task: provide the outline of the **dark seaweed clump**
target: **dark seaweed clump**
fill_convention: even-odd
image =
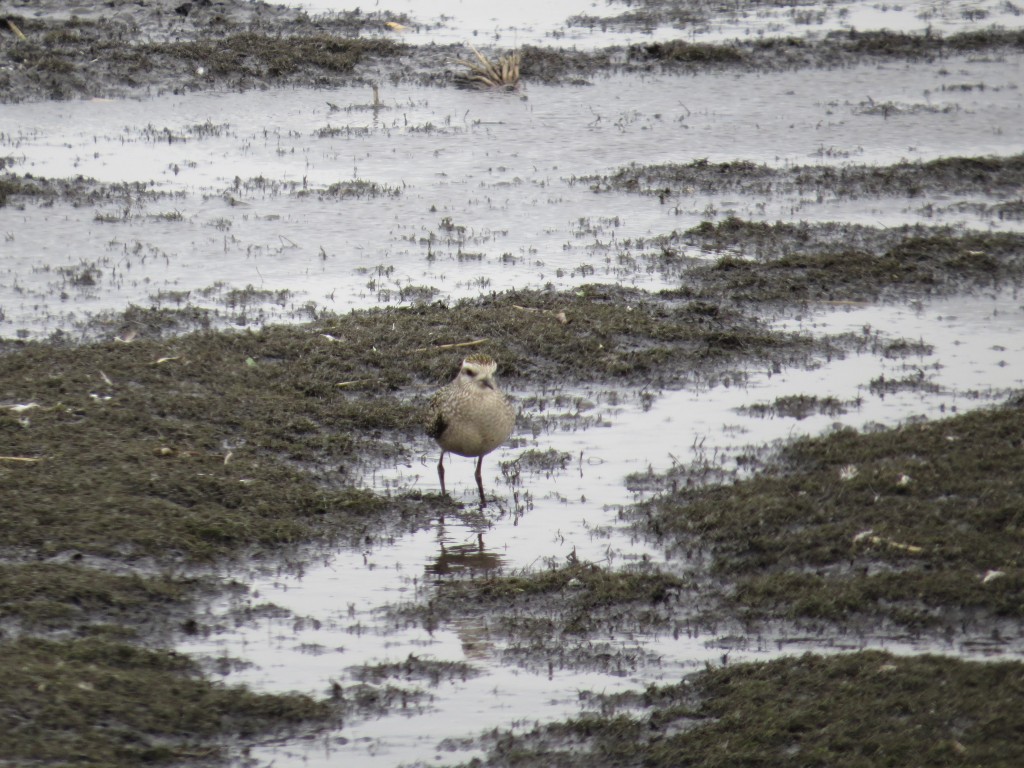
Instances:
[[[776,470],[730,486],[677,491],[641,507],[639,523],[678,553],[710,555],[712,573],[722,580],[722,595],[730,608],[749,619],[779,617],[808,622],[835,622],[846,626],[883,621],[917,630],[934,629],[953,637],[980,622],[1024,621],[1024,604],[1018,598],[1024,583],[1024,558],[1018,545],[1024,519],[1018,500],[1024,489],[1024,408],[1013,403],[993,411],[980,411],[945,420],[864,434],[847,429],[825,437],[800,439],[783,450]]]
[[[498,732],[485,737],[486,758],[471,764],[481,766],[558,766],[565,768],[641,766],[670,768],[682,765],[731,766],[773,765],[855,767],[868,765],[1013,766],[1024,760],[1024,746],[1018,736],[1024,720],[1012,702],[1024,692],[1024,670],[1019,662],[972,663],[938,656],[909,657],[871,651],[823,657],[813,655],[710,669],[673,684],[616,696],[585,696],[590,712],[566,721],[523,732]]]

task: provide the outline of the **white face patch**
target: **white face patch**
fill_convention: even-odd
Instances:
[[[495,385],[492,377],[496,367],[493,363],[489,364],[466,360],[463,364],[460,370],[460,376],[466,383],[473,384],[482,388],[494,389]]]

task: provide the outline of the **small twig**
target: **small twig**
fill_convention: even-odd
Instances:
[[[374,378],[369,378],[353,380],[335,383],[335,387],[343,387],[350,386],[358,384],[375,382],[382,380],[377,377],[372,377]]]
[[[26,404],[15,404],[0,406],[17,413],[24,411],[42,407],[37,403],[31,402]]]
[[[23,457],[11,456],[0,456],[0,461],[22,462],[29,463],[33,463],[38,462],[43,460],[40,458]]]
[[[7,26],[8,26],[18,39],[23,41],[27,40],[26,36],[22,32],[12,20],[6,19]]]
[[[534,308],[517,305],[512,305],[514,309],[526,312],[546,314],[552,315],[560,324],[567,324],[569,321],[564,311],[538,308]]]
[[[471,341],[416,348],[412,352],[420,352],[458,348],[481,345],[489,341],[489,338],[484,338]]]
[[[499,73],[492,62],[484,56],[471,44],[469,46],[474,53],[481,64],[480,70],[479,71],[493,81],[500,81],[501,77]]]

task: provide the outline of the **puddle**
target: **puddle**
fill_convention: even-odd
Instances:
[[[520,434],[518,446],[502,449],[485,462],[485,483],[495,499],[488,507],[489,528],[481,529],[449,519],[443,529],[401,537],[381,548],[335,553],[299,576],[277,575],[253,579],[251,603],[269,602],[294,612],[288,619],[268,619],[183,644],[182,650],[207,656],[240,658],[252,664],[225,679],[269,691],[301,690],[322,697],[332,680],[351,684],[354,666],[418,658],[469,662],[481,675],[429,688],[430,702],[404,716],[348,723],[343,731],[310,742],[273,744],[251,751],[258,764],[329,766],[344,758],[362,765],[395,765],[439,754],[446,762],[469,760],[475,753],[440,754],[438,744],[457,745],[495,727],[553,721],[578,711],[578,692],[641,689],[719,660],[725,648],[734,662],[806,650],[808,637],[750,638],[737,646],[734,638],[715,636],[636,635],[608,638],[610,650],[628,660],[618,672],[526,669],[502,659],[502,644],[481,625],[443,625],[434,631],[396,625],[382,606],[413,601],[426,594],[437,573],[442,541],[465,576],[559,564],[573,551],[582,560],[618,565],[644,557],[663,558],[617,526],[618,509],[643,497],[626,489],[626,475],[668,469],[676,462],[709,461],[728,472],[746,447],[820,433],[838,424],[861,428],[874,424],[891,426],[910,417],[933,418],[1001,401],[1007,391],[1024,387],[1024,339],[1018,331],[1024,318],[1024,300],[1011,293],[947,300],[918,307],[851,307],[778,322],[782,327],[822,333],[880,334],[882,339],[920,341],[932,346],[931,353],[890,359],[866,353],[805,370],[753,373],[744,385],[660,393],[653,401],[628,397],[617,405],[597,402],[593,415],[600,425],[571,432],[555,427],[535,437]],[[758,418],[743,408],[791,395],[809,395],[857,404],[842,414],[791,418]],[[967,637],[957,648],[893,637],[813,638],[814,649],[879,647],[898,652],[938,651],[977,654]],[[515,485],[498,468],[529,448],[569,454],[566,469],[549,474],[524,472]],[[434,451],[417,462],[374,477],[377,488],[435,488]],[[446,474],[454,497],[471,509],[474,503],[473,461],[455,461]],[[871,386],[881,377],[894,381],[921,375],[928,387],[890,392]],[[1020,638],[1003,653],[1024,653]],[[477,537],[482,529],[485,551],[477,551]]]
[[[302,319],[315,312],[528,287],[570,288],[588,282],[620,283],[651,289],[675,286],[679,273],[663,272],[652,237],[731,215],[758,220],[827,220],[889,227],[913,221],[985,229],[1020,229],[1020,220],[997,218],[985,196],[834,199],[796,193],[761,199],[693,194],[662,204],[655,198],[593,192],[577,178],[613,172],[626,159],[645,164],[743,160],[772,165],[875,163],[1024,152],[1021,62],[1019,55],[1007,61],[946,60],[939,64],[895,64],[806,73],[708,75],[700,78],[607,78],[585,88],[531,86],[528,97],[406,87],[384,92],[385,109],[368,109],[368,90],[207,93],[134,101],[9,104],[0,146],[17,173],[54,178],[82,176],[108,184],[142,182],[146,191],[0,209],[4,258],[0,266],[0,336],[39,336],[72,328],[91,314],[135,305],[177,308],[183,303],[225,309],[231,289],[255,288],[270,294],[233,308],[236,323]],[[867,94],[878,103],[929,103],[942,109],[883,118],[859,108]],[[952,81],[987,84],[972,90],[941,90]]]

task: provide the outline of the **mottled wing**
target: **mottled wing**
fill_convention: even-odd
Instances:
[[[444,416],[441,407],[441,393],[439,392],[432,397],[427,408],[425,423],[427,435],[433,439],[438,440],[448,427],[448,422]]]
[[[436,440],[439,440],[448,427],[448,422],[441,413],[437,413],[432,423],[428,424],[427,431],[428,436]]]

